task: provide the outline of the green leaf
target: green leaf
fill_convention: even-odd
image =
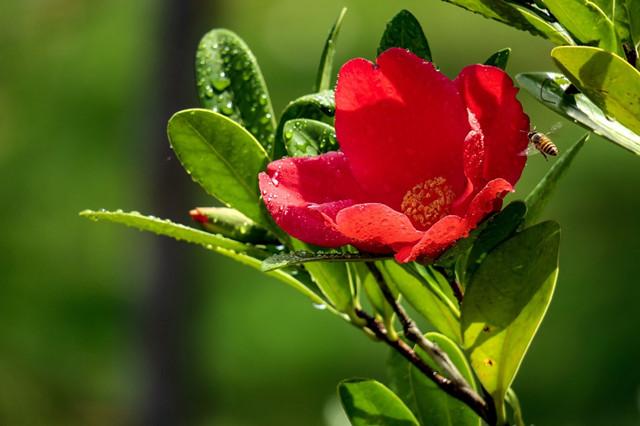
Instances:
[[[344,6],[332,27],[325,42],[316,79],[315,91],[319,92],[330,89],[333,76],[333,64],[335,53],[335,46],[343,20],[347,10]]]
[[[546,206],[557,185],[558,181],[563,177],[573,160],[588,138],[590,134],[586,134],[568,150],[561,155],[536,186],[526,198],[525,202],[527,206],[527,213],[525,221],[526,226],[530,225],[536,222],[539,217]]]
[[[485,65],[489,65],[498,67],[504,70],[506,70],[510,55],[511,51],[511,48],[505,48],[496,52],[487,59],[484,63]]]
[[[562,26],[568,30],[580,44],[587,45],[597,45],[604,49],[614,52],[619,52],[617,38],[613,20],[607,14],[597,3],[591,0],[544,0],[544,4],[552,13]]]
[[[191,109],[178,112],[169,120],[168,134],[172,147],[183,166],[195,181],[203,187],[206,192],[231,207],[239,211],[258,224],[267,227],[272,224],[262,208],[258,186],[258,173],[265,169],[268,159],[265,151],[250,133],[225,116],[203,109]]]
[[[196,72],[198,95],[203,107],[224,114],[247,129],[262,145],[267,153],[272,153],[274,133],[276,124],[273,110],[265,82],[255,57],[243,40],[234,33],[225,29],[215,29],[203,36],[196,53]]]
[[[343,407],[350,421],[353,426],[420,426],[415,417],[398,396],[382,384],[374,380],[366,379],[350,379],[341,382],[338,387],[338,393]]]
[[[375,312],[383,318],[386,324],[390,323],[395,314],[392,307],[388,303],[375,278],[368,268],[364,263],[350,263],[349,265],[356,274],[359,286],[363,289]],[[381,263],[376,263],[376,267],[380,268],[382,267]],[[395,290],[395,286],[391,286],[392,292]]]
[[[472,366],[479,380],[494,399],[499,417],[505,418],[504,399],[528,348],[547,310],[555,287],[558,271],[559,226],[554,222],[544,222],[520,232],[490,252],[471,279],[462,307],[462,327],[464,347],[469,355]]]
[[[387,259],[391,256],[366,253],[350,253],[337,250],[327,251],[320,251],[300,250],[292,252],[273,255],[263,261],[262,268],[263,271],[268,271],[286,267],[314,262],[363,262],[383,259]]]
[[[286,149],[289,155],[294,157],[303,156],[312,156],[331,151],[335,151],[339,149],[336,138],[335,130],[332,126],[316,120],[306,119],[292,119],[285,123],[283,136]]]
[[[504,209],[487,220],[464,261],[465,273],[462,281],[466,283],[468,278],[475,272],[488,253],[516,232],[517,229],[523,224],[527,210],[527,205],[521,201],[514,201],[505,207]]]
[[[536,72],[519,74],[515,77],[519,85],[544,105],[552,110],[584,127],[634,153],[640,156],[640,137],[616,121],[609,120],[599,108],[584,95],[580,93],[575,94],[568,92],[571,82],[562,75],[557,73]]]
[[[300,118],[304,118],[322,121],[330,121],[334,115],[335,111],[335,104],[334,93],[331,89],[326,91],[320,92],[303,96],[289,103],[284,109],[276,131],[273,159],[278,159],[286,154],[283,135],[284,131],[284,125],[290,120]]]
[[[575,44],[571,37],[563,28],[548,21],[533,10],[521,5],[501,0],[443,0],[445,1],[479,14],[487,18],[501,22],[520,30],[526,31],[534,35],[540,36],[548,39],[556,45]]]
[[[429,280],[392,260],[384,262],[381,269],[387,281],[391,283],[415,310],[435,327],[439,331],[456,341],[460,341],[460,312],[455,303],[448,298],[437,283]]]
[[[626,12],[628,20],[628,25],[630,36],[633,46],[636,50],[636,52],[640,52],[640,2],[636,0],[623,0],[623,6]],[[640,68],[640,60],[636,63],[636,68]]]
[[[392,18],[388,23],[379,44],[377,55],[379,55],[386,50],[393,47],[398,47],[406,49],[418,56],[428,61],[432,61],[432,56],[427,39],[420,24],[413,14],[407,10],[402,10]]]
[[[391,355],[388,362],[391,388],[405,403],[413,412],[421,425],[454,426],[481,426],[481,420],[467,405],[445,393],[421,372],[405,359],[394,351]],[[424,335],[427,339],[437,344],[447,355],[473,389],[477,390],[473,373],[463,353],[454,341],[439,333],[431,332]],[[423,361],[437,371],[442,372],[439,368],[422,350],[414,348]]]
[[[137,212],[109,211],[98,211],[84,210],[80,215],[94,221],[105,221],[122,224],[144,231],[152,232],[156,234],[170,237],[174,239],[198,245],[256,269],[260,269],[261,261],[268,253],[257,247],[195,229],[163,219],[151,216],[144,216]],[[279,270],[267,274],[289,285],[305,295],[317,304],[324,304],[324,300],[316,294],[302,282],[289,273]]]
[[[295,255],[293,255],[286,261],[271,258],[273,262],[274,268],[269,267],[269,261],[260,265],[263,271],[275,270],[276,268],[289,267],[304,263],[304,267],[311,276],[313,281],[330,303],[337,311],[351,314],[354,305],[353,300],[355,293],[355,289],[351,287],[351,281],[349,277],[349,273],[344,261],[314,261],[306,262],[303,255],[294,260]],[[291,239],[292,245],[297,252],[314,253],[313,247],[299,240]]]
[[[516,426],[527,426],[526,422],[524,421],[522,412],[519,400],[515,392],[511,387],[507,392],[505,400],[511,406],[513,414],[513,418]]]
[[[616,55],[598,48],[579,46],[553,48],[551,54],[552,58],[574,85],[608,115],[612,117],[638,135],[640,135],[640,72],[623,59]]]
[[[267,243],[276,244],[277,242],[274,236],[265,229],[258,226],[252,221],[240,212],[234,209],[219,207],[197,207],[190,212],[191,217],[196,219],[205,230],[211,233],[220,234],[238,241],[253,243]]]

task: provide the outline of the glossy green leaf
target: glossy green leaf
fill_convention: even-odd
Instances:
[[[393,351],[389,359],[390,387],[405,403],[413,412],[421,425],[456,426],[481,426],[481,420],[467,405],[443,392],[438,386],[404,358]],[[463,353],[454,341],[439,333],[431,332],[424,335],[427,339],[435,343],[445,352],[461,374],[475,391],[477,390],[473,373]],[[442,371],[422,350],[414,348],[422,359],[431,367],[437,371]]]
[[[392,260],[383,262],[382,271],[385,275],[385,279],[394,285],[407,302],[439,331],[456,341],[460,341],[460,312],[456,305],[443,291],[437,283],[428,280],[416,273]]]
[[[237,210],[223,207],[199,207],[194,209],[190,213],[193,218],[197,218],[198,223],[208,232],[222,235],[238,241],[253,243],[266,243],[277,244],[276,238],[265,229],[256,225],[255,223]]]
[[[338,394],[346,414],[353,426],[420,426],[414,415],[406,406],[401,399],[385,386],[377,381],[369,379],[350,379],[341,382],[338,387]]]
[[[527,207],[527,213],[525,221],[526,226],[536,223],[556,188],[558,182],[565,174],[574,159],[590,135],[586,134],[568,150],[559,157],[545,175],[531,192],[525,199]]]
[[[616,121],[608,119],[600,109],[584,95],[580,93],[575,94],[567,91],[571,84],[562,74],[542,72],[517,74],[516,79],[519,85],[544,105],[552,110],[584,127],[634,153],[640,156],[640,137]]]
[[[337,250],[327,251],[318,251],[300,250],[293,252],[278,254],[272,256],[264,260],[262,268],[263,271],[268,271],[290,266],[310,263],[311,262],[363,262],[388,258],[391,256],[366,253],[350,253]]]
[[[335,151],[339,149],[336,138],[335,129],[330,125],[316,120],[308,119],[295,119],[285,122],[283,136],[286,149],[289,155],[293,157],[318,155],[330,151]]]
[[[506,70],[510,55],[511,51],[511,48],[505,48],[496,52],[487,59],[484,63],[485,65],[489,65],[498,67],[504,70]]]
[[[490,252],[470,280],[462,307],[462,328],[464,347],[469,355],[472,366],[479,380],[494,399],[499,416],[504,418],[504,397],[547,310],[555,287],[558,271],[559,226],[554,222],[544,222],[520,232]]]
[[[524,222],[527,211],[527,207],[525,203],[521,201],[514,201],[505,207],[504,209],[487,220],[464,261],[465,272],[464,273],[463,282],[466,283],[468,278],[475,272],[488,253],[516,232],[516,231]]]
[[[231,207],[239,211],[258,224],[267,227],[272,224],[263,209],[258,187],[258,173],[265,169],[268,159],[266,152],[251,134],[229,118],[211,111],[202,109],[190,109],[178,112],[169,120],[168,134],[172,147],[183,166],[195,181],[203,187],[206,192]]]
[[[609,116],[612,117],[638,135],[640,135],[640,72],[623,59],[616,55],[598,48],[581,46],[555,47],[551,53],[553,59],[573,84]]]
[[[196,55],[196,73],[198,94],[203,107],[222,113],[249,130],[262,145],[267,153],[271,153],[276,123],[273,110],[264,79],[254,56],[244,41],[231,31],[223,29],[214,29],[203,37],[198,47]]]
[[[151,216],[144,216],[137,212],[109,211],[93,211],[87,210],[80,213],[80,215],[94,221],[104,221],[122,224],[144,231],[152,232],[156,234],[170,237],[177,240],[199,245],[207,249],[259,270],[263,258],[269,254],[263,250],[254,246],[229,239],[218,235],[212,234],[169,221]],[[305,295],[317,304],[324,304],[324,300],[302,282],[288,272],[277,270],[267,274],[289,285]]]
[[[506,24],[520,30],[526,31],[532,34],[546,38],[558,45],[575,44],[570,35],[560,26],[552,23],[533,10],[514,2],[509,2],[502,0],[443,0],[486,17]]]
[[[378,55],[389,48],[398,47],[406,49],[425,60],[432,61],[432,56],[427,39],[420,24],[413,14],[407,10],[402,10],[392,18],[388,23],[381,39],[377,52]]]
[[[293,255],[286,261],[272,258],[273,264],[276,268],[269,267],[269,261],[260,265],[263,271],[272,271],[278,268],[295,266],[304,263],[304,268],[310,275],[313,281],[332,306],[340,312],[351,313],[354,305],[353,299],[355,294],[355,289],[351,287],[351,282],[348,270],[344,261],[314,261],[304,262],[304,255],[294,259],[295,255]],[[310,256],[317,251],[313,247],[298,240],[292,239],[292,247],[297,251],[293,253],[306,253]]]
[[[303,96],[289,103],[284,109],[276,130],[275,143],[273,156],[274,160],[280,158],[286,154],[283,135],[284,131],[284,126],[289,120],[300,118],[304,118],[327,122],[331,121],[335,113],[335,104],[334,93],[331,89],[326,91],[320,92]]]
[[[333,25],[325,42],[316,79],[315,91],[319,92],[327,90],[331,88],[331,83],[333,76],[333,65],[335,53],[335,47],[339,33],[347,9],[345,6],[341,11],[338,17]]]
[[[550,10],[561,25],[569,31],[580,44],[587,45],[597,45],[604,49],[611,51],[619,51],[616,33],[613,20],[607,14],[597,3],[591,0],[544,0],[545,6]]]
[[[378,284],[378,283],[366,264],[362,263],[350,263],[349,265],[357,275],[358,283],[361,289],[363,290],[376,313],[381,317],[382,317],[386,324],[390,323],[395,314],[392,307],[387,301]],[[381,264],[376,262],[376,267],[381,268]],[[392,291],[394,291],[396,287],[392,286]]]

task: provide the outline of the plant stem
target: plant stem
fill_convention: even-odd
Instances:
[[[406,359],[427,377],[435,383],[438,387],[451,396],[461,401],[467,405],[477,414],[490,425],[496,425],[495,413],[479,395],[468,386],[462,387],[448,378],[442,375],[427,364],[420,357],[408,344],[401,339],[392,339],[382,323],[362,310],[356,310],[357,315],[365,321],[367,329],[371,332],[379,339],[395,350]]]

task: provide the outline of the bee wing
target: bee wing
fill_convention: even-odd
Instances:
[[[545,133],[548,135],[552,134],[556,132],[562,128],[563,124],[562,122],[556,122],[549,130],[549,131]]]
[[[530,156],[534,155],[539,154],[539,151],[537,150],[533,144],[529,144],[527,148],[518,154],[520,156]]]

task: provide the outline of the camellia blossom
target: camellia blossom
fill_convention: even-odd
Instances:
[[[354,59],[344,64],[339,73],[335,96],[336,106],[335,125],[340,151],[309,157],[285,158],[272,162],[259,177],[260,188],[267,207],[277,224],[289,234],[307,243],[333,248],[350,244],[365,252],[394,253],[397,261],[404,262],[436,257],[457,240],[466,236],[487,215],[500,209],[505,195],[512,191],[524,168],[526,156],[521,155],[528,143],[529,120],[516,97],[517,90],[509,76],[499,68],[482,65],[467,66],[453,81],[442,74],[430,63],[403,49],[393,48],[382,53],[374,64],[364,59]]]

